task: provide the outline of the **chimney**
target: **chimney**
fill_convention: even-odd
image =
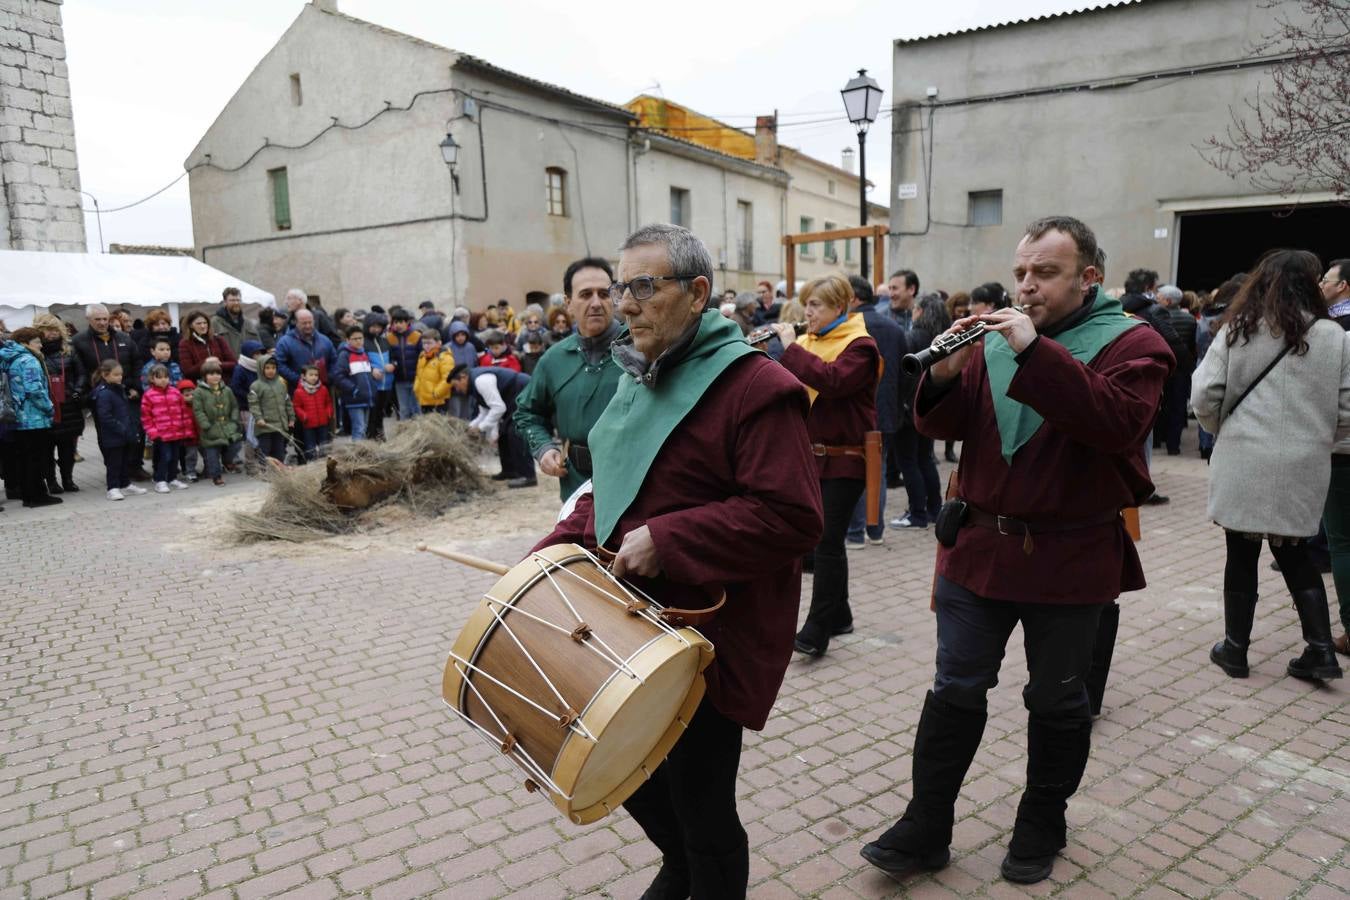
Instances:
[[[767,165],[776,165],[778,161],[778,146],[776,136],[776,112],[772,115],[757,116],[755,130],[755,161],[760,164]]]
[[[854,150],[850,147],[845,147],[842,152],[841,168],[851,174],[855,172],[854,163]]]
[[[310,0],[311,4],[321,11],[335,14],[339,13],[338,0]]]

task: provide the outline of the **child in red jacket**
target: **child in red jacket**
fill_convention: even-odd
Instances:
[[[484,335],[484,342],[488,350],[480,356],[479,365],[483,367],[496,366],[510,369],[517,372],[523,371],[520,360],[515,354],[510,344],[502,333],[496,330],[491,330]]]
[[[191,379],[183,379],[176,383],[189,413],[189,424],[191,428],[191,437],[179,445],[178,466],[183,473],[184,479],[190,483],[194,482],[198,479],[197,466],[199,458],[199,435],[192,409],[193,394],[197,386]],[[208,360],[203,366],[203,378],[213,365],[218,372],[220,368],[218,361]]]
[[[149,386],[142,398],[141,406],[142,427],[147,438],[153,441],[153,460],[155,487],[156,493],[168,493],[171,488],[185,489],[189,486],[177,478],[179,445],[193,437],[192,415],[177,387],[170,384],[170,375],[167,366],[157,364],[149,370]]]
[[[329,425],[334,410],[327,387],[321,383],[317,366],[309,365],[302,368],[300,382],[293,395],[293,404],[303,446],[302,462],[317,460],[320,447],[328,442]]]

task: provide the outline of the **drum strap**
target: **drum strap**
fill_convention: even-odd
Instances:
[[[711,621],[726,602],[726,592],[722,591],[717,602],[709,607],[697,609],[686,609],[671,607],[657,608],[656,615],[666,624],[676,627],[686,626],[697,627]],[[608,569],[616,557],[615,553],[602,545],[596,548],[596,556]]]

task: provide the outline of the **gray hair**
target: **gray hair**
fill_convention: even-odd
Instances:
[[[461,306],[454,309],[451,317],[453,321],[459,321],[467,323],[471,316],[471,312],[466,308]]]
[[[687,290],[694,277],[702,276],[707,279],[711,298],[713,283],[713,262],[706,245],[689,230],[677,225],[655,223],[641,227],[629,236],[620,248],[620,252],[641,246],[666,245],[671,274],[688,276],[680,279],[682,286]]]
[[[922,294],[917,303],[917,312],[915,316],[915,323],[921,325],[935,335],[947,330],[952,324],[952,320],[946,306],[940,295],[934,292]]]
[[[108,308],[104,305],[99,303],[95,303],[87,306],[85,310],[86,318],[96,312],[100,312],[104,315],[110,315]]]
[[[286,292],[285,297],[287,299],[295,298],[300,300],[304,304],[307,300],[307,296],[304,290],[299,288],[291,288]]]
[[[1156,290],[1156,294],[1157,298],[1166,300],[1169,305],[1179,305],[1183,299],[1183,293],[1180,288],[1174,285],[1168,284],[1160,287]]]

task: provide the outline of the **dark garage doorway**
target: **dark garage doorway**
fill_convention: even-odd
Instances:
[[[1177,284],[1185,290],[1211,290],[1235,273],[1249,271],[1264,252],[1281,247],[1309,250],[1319,256],[1324,266],[1333,259],[1350,256],[1350,208],[1336,203],[1296,207],[1269,207],[1182,214],[1180,218]]]

